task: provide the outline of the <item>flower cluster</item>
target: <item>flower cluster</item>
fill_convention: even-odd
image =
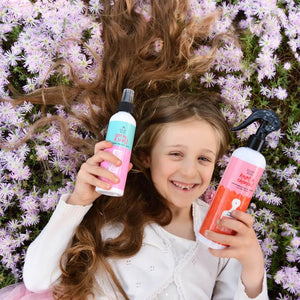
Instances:
[[[23,258],[23,251],[19,251],[26,241],[32,240],[32,229],[40,223],[40,215],[44,212],[48,213],[54,209],[60,196],[72,190],[78,168],[86,158],[82,153],[64,144],[58,124],[54,122],[43,131],[34,134],[32,140],[13,150],[0,149],[0,222],[5,225],[0,227],[0,253],[2,265],[11,270],[12,274],[17,278],[21,276],[19,263]],[[40,112],[35,112],[32,104],[27,103],[13,108],[10,102],[2,102],[0,106],[0,134],[1,142],[8,146],[13,144],[23,138],[26,134],[26,128],[37,118]],[[74,137],[83,136],[91,138],[89,131],[83,131],[84,127],[76,120],[64,114],[60,107],[56,107],[56,114],[65,117],[73,130],[71,131]],[[80,133],[75,129],[80,127]],[[59,184],[55,186],[55,179]],[[81,107],[82,111],[87,108]]]
[[[184,79],[193,80],[193,84],[203,86],[220,92],[236,110],[235,112],[226,105],[221,110],[228,120],[237,124],[249,116],[254,107],[272,109],[278,114],[282,122],[282,128],[267,137],[264,153],[268,165],[257,189],[249,211],[255,218],[254,227],[261,243],[265,258],[271,299],[296,299],[300,296],[299,277],[300,246],[299,227],[299,199],[300,128],[298,100],[296,93],[299,75],[296,71],[299,67],[300,27],[300,9],[296,2],[291,0],[278,1],[250,0],[237,1],[191,0],[189,14],[200,20],[209,14],[221,11],[212,29],[210,39],[223,32],[239,33],[240,45],[230,37],[225,38],[217,51],[217,57],[211,69],[198,78],[190,79],[190,74],[186,73]],[[102,54],[101,25],[97,20],[102,8],[97,0],[84,1],[44,0],[2,0],[0,4],[0,97],[9,98],[9,82],[18,90],[27,93],[41,87],[44,81],[47,87],[62,80],[67,84],[70,80],[70,65],[79,81],[93,82],[98,75],[98,64]],[[5,285],[21,278],[21,271],[26,247],[41,230],[62,194],[72,190],[77,170],[86,157],[75,149],[64,144],[58,123],[52,122],[45,129],[35,132],[31,139],[18,148],[12,150],[1,148],[0,156],[0,285]],[[7,101],[0,103],[0,143],[10,146],[25,137],[31,125],[42,116],[39,107],[27,103],[14,107]],[[250,135],[256,132],[260,124],[254,123],[246,129],[235,134],[231,151],[218,162],[219,175],[204,196],[207,203],[212,200],[216,187],[234,149],[244,144]],[[74,137],[84,139],[94,138],[77,119],[66,113],[63,107],[56,106],[47,114],[61,116],[67,121]],[[149,20],[151,8],[148,1],[137,1],[139,11]],[[203,55],[211,49],[207,44],[195,50],[195,55]],[[74,105],[72,110],[89,113],[88,108],[82,105]],[[159,39],[155,45],[155,51],[159,52],[163,44]],[[58,71],[57,66],[59,61],[65,61]]]
[[[266,208],[258,209],[256,205],[252,203],[249,210],[255,218],[254,228],[261,242],[261,246],[264,254],[266,268],[268,273],[278,252],[284,250],[285,253],[283,258],[287,263],[287,265],[281,266],[279,270],[275,273],[273,278],[275,283],[280,285],[292,295],[296,296],[300,294],[299,271],[296,265],[300,260],[300,242],[299,231],[292,225],[288,223],[278,224],[277,225],[276,216],[271,210]],[[283,299],[279,297],[278,299]]]
[[[237,23],[240,34],[241,48],[236,45],[235,41],[228,39],[218,50],[217,58],[212,69],[201,76],[200,84],[208,88],[217,89],[236,108],[236,115],[229,109],[225,107],[222,113],[230,120],[239,123],[251,114],[251,109],[255,107],[262,108],[270,108],[277,112],[283,122],[281,130],[272,133],[267,136],[265,153],[267,166],[256,192],[249,211],[256,219],[254,227],[259,239],[264,253],[270,289],[269,295],[273,299],[296,299],[300,296],[299,281],[299,222],[299,213],[293,215],[293,211],[299,211],[298,197],[300,180],[299,171],[299,119],[295,119],[288,114],[297,116],[297,105],[296,90],[292,85],[297,86],[299,78],[294,70],[298,68],[300,60],[298,52],[300,45],[299,26],[300,10],[294,1],[252,1],[248,0],[231,2],[227,1],[195,1],[191,2],[192,8],[199,19],[221,7],[222,12],[213,29],[212,37],[221,32],[233,30],[232,24]],[[255,133],[259,125],[255,123],[236,134],[237,139],[235,146],[244,145],[249,136]],[[210,203],[213,198],[219,178],[217,178],[204,196],[204,200]],[[230,158],[230,154],[224,156],[218,163],[221,177]],[[205,45],[196,50],[199,55],[209,52],[209,47]],[[295,105],[295,111],[287,108],[291,105]],[[296,76],[294,81],[290,78]]]
[[[0,97],[8,96],[7,90],[8,78],[11,76],[21,75],[24,68],[26,71],[26,77],[22,78],[22,89],[26,92],[30,92],[41,86],[46,76],[49,77],[54,74],[55,70],[49,73],[49,69],[54,66],[55,62],[62,59],[72,64],[80,80],[89,81],[93,81],[97,75],[96,71],[97,63],[94,58],[88,50],[88,46],[101,57],[102,49],[101,28],[99,23],[94,20],[93,16],[99,12],[100,8],[96,1],[91,1],[90,6],[86,7],[82,1],[66,1],[62,0],[54,1],[35,1],[34,5],[30,0],[22,0],[17,2],[13,0],[5,0],[0,2],[0,45],[5,46],[0,49]],[[86,47],[84,47],[76,41],[87,39]],[[68,68],[64,66],[63,70],[64,74],[69,74]],[[89,17],[84,13],[88,9],[90,12]],[[11,39],[15,41],[11,44]]]

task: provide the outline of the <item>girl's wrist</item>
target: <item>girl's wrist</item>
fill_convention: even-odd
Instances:
[[[262,292],[263,286],[264,272],[265,272],[263,267],[253,268],[247,268],[243,267],[241,278],[243,285],[244,285],[246,294],[251,298],[255,298],[256,297]]]
[[[85,206],[89,204],[89,203],[82,201],[79,196],[74,195],[74,193],[69,196],[69,197],[66,201],[66,203],[72,205],[76,205]]]

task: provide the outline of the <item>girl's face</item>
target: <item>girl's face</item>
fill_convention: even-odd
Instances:
[[[210,183],[215,163],[219,148],[219,141],[215,129],[206,121],[195,118],[191,118],[186,120],[171,123],[164,126],[158,136],[150,155],[146,161],[146,166],[150,168],[152,180],[158,192],[168,201],[169,207],[172,211],[190,210],[193,201],[204,193]]]

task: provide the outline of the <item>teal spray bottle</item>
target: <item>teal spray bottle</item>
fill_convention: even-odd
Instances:
[[[134,138],[136,126],[136,121],[132,115],[133,109],[134,91],[131,89],[124,89],[121,101],[118,108],[118,112],[113,115],[110,119],[106,136],[106,140],[111,141],[114,147],[104,150],[110,152],[116,156],[122,161],[122,165],[118,167],[107,161],[102,161],[101,166],[118,176],[120,180],[118,184],[111,183],[112,187],[109,191],[96,186],[96,191],[101,194],[118,197],[123,196],[126,182]],[[106,178],[100,178],[104,181],[109,182]]]

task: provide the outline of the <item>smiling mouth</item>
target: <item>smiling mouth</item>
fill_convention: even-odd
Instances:
[[[188,184],[180,183],[175,181],[171,181],[172,184],[176,187],[180,189],[185,191],[189,191],[193,189],[196,185],[197,187],[197,184]]]

